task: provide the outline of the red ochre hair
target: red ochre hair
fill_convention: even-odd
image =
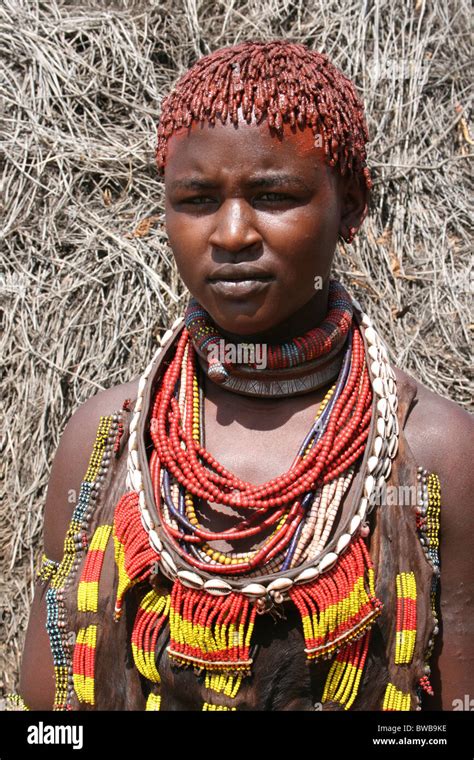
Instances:
[[[366,165],[366,144],[368,137],[363,105],[352,82],[337,69],[324,54],[311,50],[302,44],[279,40],[269,42],[249,41],[233,46],[219,49],[197,61],[177,82],[174,88],[163,101],[157,136],[156,160],[160,176],[164,176],[168,140],[180,128],[190,126],[192,122],[208,122],[213,125],[218,118],[224,125],[228,118],[237,126],[239,105],[248,124],[251,120],[253,112],[258,123],[263,119],[281,135],[283,122],[302,128],[310,125],[314,135],[320,135],[327,162],[330,166],[337,166],[342,176],[348,172],[360,178],[367,188],[371,187],[370,173]]]

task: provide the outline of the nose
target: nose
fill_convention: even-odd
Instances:
[[[252,210],[244,199],[238,198],[231,198],[224,201],[215,215],[215,226],[209,238],[209,243],[216,248],[232,252],[236,252],[261,242],[261,236],[256,228]]]

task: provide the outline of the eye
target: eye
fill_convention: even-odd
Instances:
[[[195,196],[195,197],[183,199],[181,202],[182,203],[194,205],[199,205],[207,203],[214,203],[216,200],[207,196]]]
[[[292,197],[286,194],[274,192],[270,192],[261,195],[255,200],[264,202],[267,200],[275,202],[292,200]]]

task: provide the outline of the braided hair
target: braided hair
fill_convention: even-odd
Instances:
[[[228,118],[237,126],[239,106],[247,123],[251,123],[253,112],[258,123],[266,117],[269,127],[282,135],[283,123],[287,122],[293,127],[311,127],[315,136],[319,135],[328,166],[337,167],[342,175],[349,173],[360,178],[369,191],[372,184],[366,162],[366,144],[368,137],[363,105],[356,92],[354,84],[323,54],[309,49],[305,45],[284,40],[275,40],[270,42],[250,41],[219,49],[199,59],[177,82],[174,88],[163,101],[157,133],[156,161],[160,177],[164,175],[168,139],[179,129],[190,126],[192,122],[208,122],[213,125],[218,118],[224,125]]]

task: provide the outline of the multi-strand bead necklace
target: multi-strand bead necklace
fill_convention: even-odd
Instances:
[[[322,515],[333,501],[339,502],[351,478],[346,474],[364,450],[369,428],[372,396],[361,335],[354,326],[339,381],[322,413],[316,420],[304,441],[291,468],[285,473],[263,484],[255,485],[243,481],[225,468],[202,446],[202,407],[197,376],[195,354],[187,331],[183,331],[174,357],[163,378],[151,415],[150,432],[155,448],[149,463],[155,497],[167,538],[181,556],[193,567],[222,575],[241,575],[258,568],[263,573],[269,562],[273,570],[288,567],[296,551],[301,555],[302,545],[315,536],[302,531],[306,520],[315,527],[316,503],[321,501],[323,487],[332,484],[324,493]],[[215,532],[203,526],[199,518],[199,506],[202,500],[216,504],[223,504],[247,511],[249,515],[232,528],[222,532]],[[256,540],[270,528],[274,530],[253,552],[227,555],[209,549],[209,542],[223,540],[234,542],[251,537]]]

